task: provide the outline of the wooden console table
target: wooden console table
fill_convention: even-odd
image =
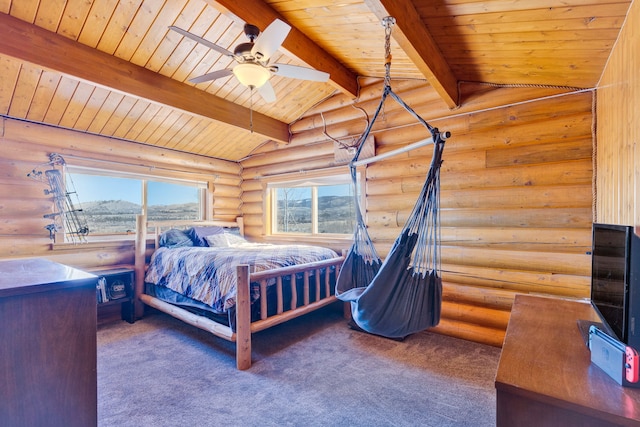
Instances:
[[[640,389],[622,387],[590,361],[590,353],[577,326],[577,320],[600,321],[589,302],[572,301],[564,299],[518,295],[513,305],[495,381],[497,396],[497,426],[544,426],[581,427],[621,425],[640,426]]]
[[[44,259],[17,259],[0,261],[0,425],[16,427],[23,426],[95,426],[97,422],[96,329],[96,276]]]

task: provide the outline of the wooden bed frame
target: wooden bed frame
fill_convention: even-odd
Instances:
[[[238,227],[243,235],[243,223],[240,217],[235,221],[181,221],[148,223],[145,216],[141,215],[137,218],[135,257],[136,286],[135,284],[136,317],[142,317],[145,304],[164,312],[189,324],[209,332],[217,336],[236,343],[236,362],[238,370],[245,370],[251,367],[251,341],[252,333],[260,331],[313,311],[337,301],[330,291],[332,286],[327,273],[323,284],[320,280],[321,271],[335,267],[337,275],[344,261],[344,256],[322,261],[315,262],[254,273],[250,273],[248,265],[237,265],[236,332],[227,326],[181,308],[144,293],[144,280],[148,260],[153,252],[158,246],[158,239],[161,232],[167,229],[194,226],[209,226]],[[250,283],[260,283],[261,295],[266,293],[267,282],[271,279],[276,279],[277,306],[275,315],[267,316],[267,298],[261,298],[261,319],[251,322]],[[292,287],[292,298],[290,310],[286,310],[283,304],[282,279],[288,276],[295,281],[295,274],[304,273],[303,295],[297,295],[295,287]],[[147,232],[149,228],[153,229],[155,240],[151,251],[148,250]],[[321,290],[324,286],[326,298],[321,298]],[[313,281],[309,279],[311,271],[315,272]],[[315,301],[310,303],[310,296],[315,294]],[[303,305],[297,306],[301,301]]]

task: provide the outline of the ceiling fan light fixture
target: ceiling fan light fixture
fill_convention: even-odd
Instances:
[[[330,78],[328,73],[304,67],[287,64],[270,63],[270,59],[281,46],[291,29],[290,25],[276,18],[262,33],[257,26],[249,24],[245,25],[244,32],[250,42],[237,44],[232,52],[225,48],[177,27],[170,25],[170,29],[217,52],[232,58],[238,65],[207,73],[198,77],[189,79],[190,83],[197,84],[234,75],[242,85],[252,90],[256,89],[266,103],[276,102],[276,97],[273,87],[269,82],[272,75],[309,81],[326,82]]]
[[[248,63],[236,65],[233,69],[233,73],[243,86],[255,88],[259,88],[267,82],[271,76],[271,73],[268,69],[256,64]]]

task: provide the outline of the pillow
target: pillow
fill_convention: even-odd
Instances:
[[[224,228],[217,226],[195,226],[186,231],[187,236],[189,236],[192,241],[194,246],[199,246],[204,247],[208,246],[205,237],[210,235],[221,234],[224,232]]]
[[[238,227],[227,227],[223,230],[227,234],[232,234],[238,236],[242,236],[240,232],[240,228]]]
[[[228,244],[228,246],[233,246],[235,245],[247,243],[247,241],[242,236],[231,233],[229,233],[225,232],[225,236],[227,240]]]
[[[177,229],[171,229],[164,232],[160,235],[159,242],[159,246],[162,247],[172,248],[193,246],[193,243],[190,237],[182,231]]]
[[[205,237],[205,241],[206,241],[209,247],[228,247],[229,245],[229,241],[228,243],[227,236],[223,233],[219,234],[216,234],[208,236]]]

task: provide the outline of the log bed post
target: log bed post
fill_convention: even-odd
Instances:
[[[251,367],[251,319],[250,296],[250,274],[248,265],[237,265],[237,272],[236,307],[236,357],[237,369],[241,370],[245,370]]]
[[[137,320],[142,317],[144,313],[144,305],[140,299],[140,295],[144,294],[144,283],[146,259],[146,255],[147,223],[147,219],[146,215],[136,215],[136,228],[137,232],[136,236],[134,260],[135,281],[134,296],[134,315]]]

